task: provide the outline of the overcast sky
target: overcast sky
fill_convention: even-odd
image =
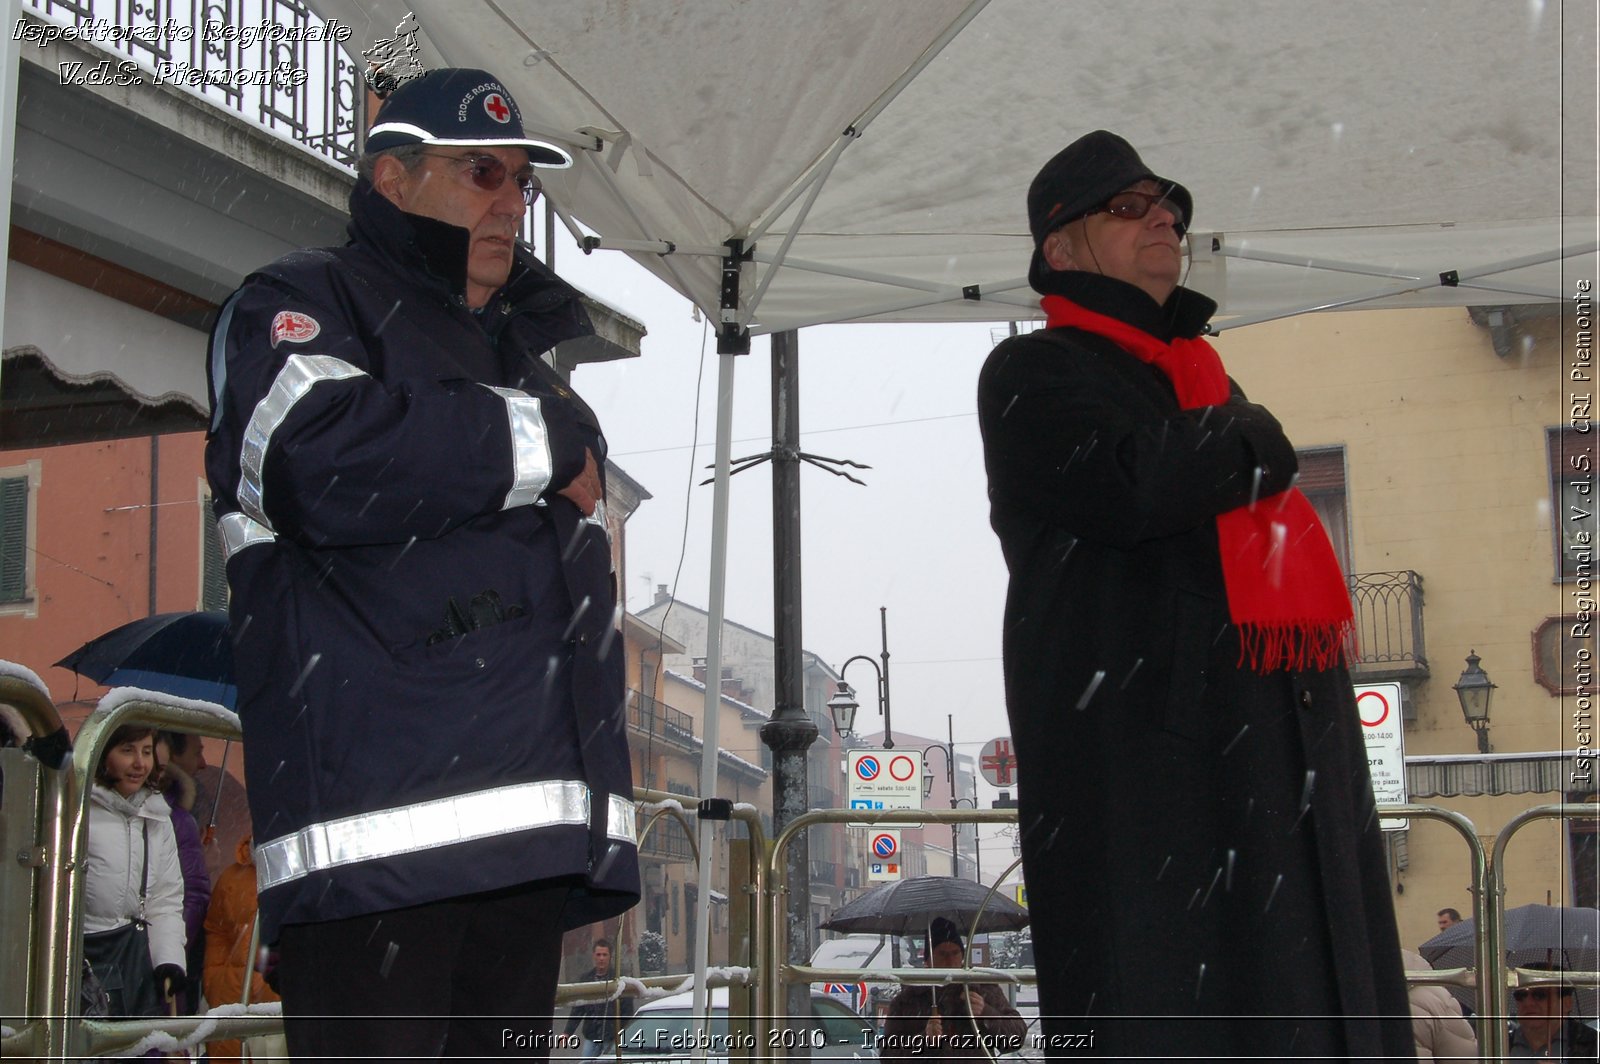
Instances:
[[[1000,659],[1000,631],[1006,576],[997,541],[990,530],[975,402],[976,374],[1005,324],[816,326],[799,332],[802,450],[864,463],[865,488],[807,465],[802,476],[803,644],[836,668],[855,654],[879,655],[879,606],[887,607],[894,729],[942,738],[952,713],[957,752],[975,754],[984,742],[1007,733]],[[582,367],[572,381],[601,417],[613,460],[654,494],[627,523],[628,606],[636,612],[652,602],[655,584],[675,584],[680,600],[704,609],[708,604],[712,487],[694,486],[711,475],[718,366],[714,337],[681,296],[618,252],[584,255],[562,233],[556,249],[557,272],[646,324],[642,358]],[[773,631],[771,466],[767,464],[732,478],[726,617],[763,632]],[[750,354],[736,361],[733,458],[767,451],[771,438],[769,340],[756,337]],[[860,691],[872,690],[872,670],[863,663],[851,666],[846,678]],[[861,732],[879,730],[873,698],[862,696]]]

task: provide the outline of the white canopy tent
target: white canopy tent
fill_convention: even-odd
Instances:
[[[591,247],[624,250],[726,327],[768,333],[833,322],[1004,320],[1038,315],[1025,279],[1030,250],[1023,205],[1026,185],[1044,160],[1079,134],[1104,126],[1127,136],[1156,171],[1183,181],[1195,195],[1190,285],[1220,300],[1223,326],[1337,306],[1393,307],[1562,301],[1576,278],[1596,276],[1596,0],[1303,4],[1277,0],[705,0],[311,0],[316,12],[352,28],[351,45],[386,38],[414,10],[424,64],[486,67],[507,82],[530,127],[571,147],[577,164],[545,180],[564,222]],[[718,676],[733,358],[722,358],[707,673]],[[723,260],[730,239],[754,251],[724,312]],[[714,793],[716,696],[708,692],[702,794]]]
[[[1595,242],[1595,4],[1590,0],[1439,4],[1363,2],[1310,6],[1274,0],[1131,0],[1095,5],[1058,0],[664,0],[511,0],[466,6],[442,0],[317,0],[313,8],[353,28],[352,44],[384,37],[414,8],[426,63],[484,66],[506,80],[531,122],[576,149],[577,166],[546,181],[565,217],[598,235],[596,246],[624,249],[711,314],[718,309],[722,242],[737,237],[756,250],[740,301],[739,318],[757,334],[824,322],[1002,320],[1037,310],[1024,279],[1029,248],[1022,202],[1028,181],[1046,157],[1085,130],[1108,127],[1131,139],[1157,171],[1181,178],[1196,196],[1193,285],[1220,299],[1223,316],[1251,318],[1354,300],[1379,307],[1561,299],[1560,263],[1593,254]]]

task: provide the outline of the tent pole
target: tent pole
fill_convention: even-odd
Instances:
[[[12,210],[12,197],[16,124],[20,90],[19,86],[20,44],[12,30],[21,20],[21,0],[5,0],[4,7],[7,31],[0,42],[0,177],[4,178],[0,191],[0,208],[5,212],[0,216],[10,220]],[[4,341],[4,311],[3,294],[6,290],[10,224],[0,234],[0,346]]]
[[[708,593],[702,763],[700,777],[701,802],[716,797],[719,717],[721,699],[722,651],[725,611],[733,401],[736,357],[749,351],[749,334],[735,323],[744,256],[742,240],[729,240],[723,264],[718,342],[719,367],[716,417],[709,589]],[[694,983],[692,991],[692,1015],[700,1017],[702,1038],[697,1039],[699,1059],[704,1059],[710,1024],[705,975],[709,960],[709,918],[712,820],[703,815],[698,818],[699,862],[699,887],[693,943]]]
[[[771,336],[772,412],[775,712],[759,733],[773,753],[774,835],[810,809],[806,753],[820,733],[805,711],[802,639],[798,332],[785,330]],[[807,964],[811,932],[809,838],[802,832],[786,851],[786,873],[789,890],[781,938],[774,935],[774,947],[781,948],[788,963]],[[797,982],[786,988],[786,1013],[802,1032],[809,1021],[809,985]]]

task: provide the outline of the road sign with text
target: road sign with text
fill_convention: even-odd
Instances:
[[[849,753],[847,797],[851,809],[922,809],[922,776],[920,759],[914,754],[893,750],[858,750]]]
[[[1408,802],[1405,769],[1402,715],[1402,692],[1399,683],[1354,685],[1357,709],[1364,735],[1369,770],[1375,799],[1380,803],[1403,803]],[[1402,830],[1408,826],[1408,820],[1384,818],[1379,822],[1383,830]]]

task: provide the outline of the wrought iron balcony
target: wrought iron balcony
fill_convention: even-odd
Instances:
[[[635,690],[628,690],[628,723],[630,727],[644,734],[665,740],[685,750],[696,749],[693,718]]]
[[[1424,637],[1423,608],[1423,581],[1419,572],[1403,571],[1351,574],[1348,579],[1355,617],[1356,630],[1349,656],[1353,677],[1359,682],[1420,679],[1429,676]]]
[[[130,60],[145,84],[175,86],[198,95],[341,165],[354,165],[357,121],[366,89],[352,56],[371,42],[350,40],[350,27],[320,20],[302,0],[156,0],[132,4],[115,0],[28,0],[28,6],[52,27],[70,27],[72,32],[55,37]],[[104,75],[85,69],[83,84],[99,84]],[[18,37],[43,47],[48,35]],[[62,69],[63,79],[81,76],[70,66]]]

